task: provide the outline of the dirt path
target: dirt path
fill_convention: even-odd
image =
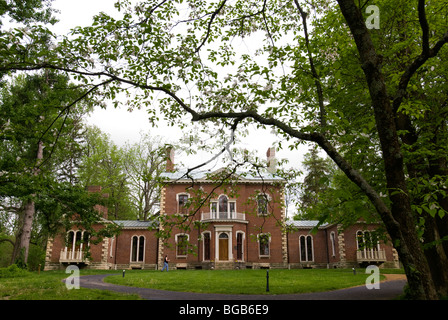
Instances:
[[[406,275],[404,274],[383,274],[386,278],[385,282],[386,281],[403,280],[407,280]]]

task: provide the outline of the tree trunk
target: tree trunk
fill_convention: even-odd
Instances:
[[[361,65],[365,75],[374,111],[376,125],[380,141],[385,169],[387,185],[391,202],[391,212],[396,223],[391,223],[390,219],[382,219],[388,231],[399,254],[407,276],[409,288],[409,299],[438,299],[428,264],[417,235],[416,228],[406,184],[404,172],[403,158],[395,124],[394,112],[387,92],[384,79],[381,70],[382,59],[377,55],[360,9],[354,4],[353,0],[338,0],[340,8],[350,28],[360,55]]]
[[[17,237],[16,244],[13,254],[13,262],[17,261],[18,258],[23,259],[22,263],[27,264],[31,237],[32,227],[34,217],[35,213],[35,203],[33,199],[36,195],[32,194],[30,199],[27,199],[24,205],[22,220],[19,229]],[[39,140],[36,160],[36,165],[33,171],[36,177],[39,173],[39,166],[43,158],[43,142]]]
[[[436,223],[437,219],[433,218],[427,214],[425,217],[425,231],[423,236],[426,244],[431,244],[430,247],[426,248],[424,252],[428,261],[431,273],[438,295],[443,297],[448,295],[448,260],[442,245],[439,243],[440,237]]]

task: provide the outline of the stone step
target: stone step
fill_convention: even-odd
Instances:
[[[215,270],[231,270],[235,269],[235,263],[233,262],[215,262]]]

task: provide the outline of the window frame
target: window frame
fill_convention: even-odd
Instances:
[[[217,198],[210,201],[210,209],[211,217],[214,219],[233,219],[236,217],[237,207],[236,200],[229,198],[226,194],[222,194],[217,197]],[[224,196],[227,203],[226,207],[226,211],[222,212],[221,211],[220,198],[221,200]],[[225,218],[220,215],[224,213],[226,213]],[[232,212],[232,208],[233,206],[233,210]]]
[[[134,234],[131,238],[130,263],[144,263],[145,259],[146,243],[146,238],[144,235],[140,235]],[[134,238],[136,238],[136,242],[134,245]],[[135,255],[135,260],[134,258]]]
[[[366,251],[370,250],[371,252],[375,251],[379,252],[381,250],[380,243],[379,239],[376,239],[376,243],[374,246],[372,239],[373,239],[371,230],[357,230],[355,234],[356,240],[357,250],[366,252]],[[367,240],[373,245],[370,247],[367,245],[363,245],[362,249],[361,247],[360,249],[360,243],[359,238],[363,239],[361,243],[366,244],[368,245]],[[366,234],[368,234],[370,239],[367,239],[366,238]]]
[[[300,235],[299,238],[299,252],[300,262],[314,262],[314,240],[312,236],[310,235]],[[303,238],[303,243],[302,241]],[[310,257],[311,254],[311,259]]]
[[[176,194],[176,200],[177,210],[177,214],[184,215],[188,215],[189,209],[189,208],[187,205],[188,202],[190,198],[190,194],[185,192],[180,193]],[[180,201],[181,197],[186,197],[186,202],[182,205],[183,209],[181,211],[181,206]]]
[[[330,234],[330,241],[332,249],[332,257],[335,257],[336,255],[336,235],[334,231],[333,230]]]
[[[270,254],[271,252],[270,247],[271,241],[271,237],[270,233],[261,233],[257,235],[258,249],[259,258],[270,258]],[[262,254],[262,245],[268,246],[267,247],[268,254],[265,254],[265,250],[264,249]],[[261,238],[263,238],[266,237],[267,239],[266,243],[262,244]]]
[[[203,251],[203,261],[211,261],[211,250],[212,236],[211,231],[205,231],[202,233]],[[206,250],[206,235],[208,235],[208,250]],[[206,256],[206,255],[208,255],[208,260]]]
[[[236,234],[236,260],[240,261],[245,261],[244,256],[244,248],[245,236],[245,232],[241,231],[237,231]],[[238,243],[238,237],[241,236],[241,244]],[[239,255],[239,250],[241,251],[241,257],[237,256]],[[239,245],[241,245],[241,248],[239,249]]]
[[[176,258],[187,258],[188,254],[188,247],[189,239],[189,235],[185,233],[180,233],[175,235],[176,251]],[[179,252],[180,246],[179,248],[180,241],[179,243],[179,238],[186,238],[185,242],[186,242],[185,248],[181,248],[182,250],[183,251]]]
[[[271,213],[269,209],[269,204],[271,200],[271,198],[268,193],[263,192],[259,192],[256,196],[255,198],[256,204],[257,210],[256,208],[257,216],[263,217],[267,216]],[[263,198],[265,201],[264,210],[262,210],[266,212],[260,212],[260,207],[261,209],[260,202],[260,197],[264,197]]]

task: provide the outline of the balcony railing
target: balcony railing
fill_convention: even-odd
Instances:
[[[384,250],[365,250],[359,251],[358,249],[357,254],[357,261],[360,262],[380,261],[386,261],[386,254]]]
[[[78,250],[68,250],[62,249],[64,250],[61,250],[59,262],[72,263],[88,263],[89,261],[86,257],[85,252],[80,249]]]
[[[201,221],[208,220],[235,220],[246,221],[245,214],[243,213],[234,212],[220,213],[213,212],[209,212],[207,213],[201,213]]]

